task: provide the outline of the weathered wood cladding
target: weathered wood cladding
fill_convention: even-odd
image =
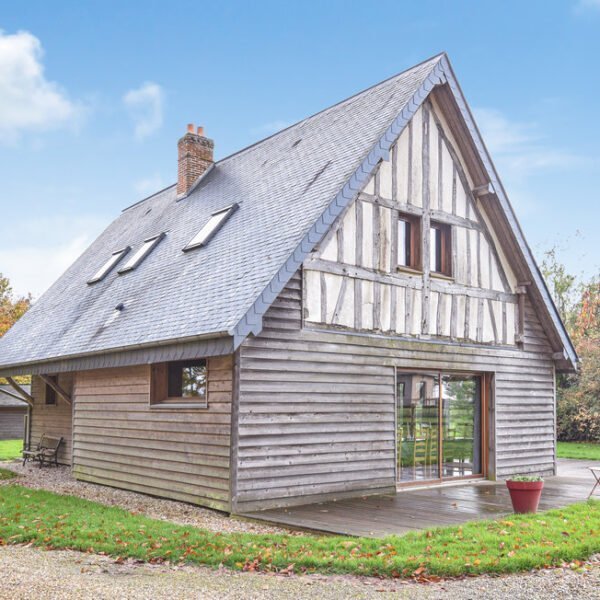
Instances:
[[[225,510],[229,510],[229,490],[232,381],[232,355],[208,359],[208,409],[150,408],[150,365],[131,367],[77,372],[74,389],[74,474],[79,479]]]
[[[379,335],[301,328],[301,277],[297,274],[267,313],[261,334],[246,341],[240,350],[239,443],[237,510],[251,510],[270,506],[303,503],[312,499],[372,493],[395,486],[394,368],[451,370],[494,373],[494,423],[491,474],[501,478],[510,474],[531,472],[551,474],[554,468],[554,403],[552,351],[530,303],[526,303],[526,330],[523,348],[439,342]]]
[[[370,182],[340,217],[264,317],[262,334],[245,341],[240,350],[239,383],[239,432],[235,508],[239,510],[298,503],[333,496],[371,493],[395,487],[395,369],[430,369],[494,374],[489,424],[489,476],[497,477],[530,472],[548,474],[554,471],[554,366],[551,346],[526,294],[519,303],[519,284],[482,201],[472,194],[473,185],[445,119],[433,102],[425,102],[393,147],[389,161],[382,161]],[[421,217],[421,271],[400,269],[397,263],[397,223],[400,212]],[[432,274],[429,264],[429,225],[432,219],[451,227],[452,278]]]
[[[14,407],[0,407],[0,440],[19,439],[24,439],[24,421],[26,413],[26,408]]]
[[[57,394],[56,399],[56,404],[50,405],[45,404],[46,385],[40,377],[32,376],[31,396],[35,399],[31,412],[31,443],[33,447],[45,433],[51,436],[63,438],[63,443],[58,454],[58,461],[62,464],[71,464],[72,456],[72,406]],[[58,384],[68,393],[72,393],[73,385],[73,374],[68,373],[58,375]]]
[[[301,277],[296,275],[267,313],[262,333],[258,337],[248,339],[240,348],[238,472],[236,510],[303,502],[325,494],[341,495],[358,490],[371,493],[394,486],[394,404],[394,376],[393,369],[381,364],[365,365],[356,361],[348,361],[332,347],[327,362],[315,362],[311,349],[296,353],[290,349],[304,337],[301,328]]]
[[[390,161],[383,161],[367,186],[328,234],[320,247],[305,264],[305,322],[328,326],[405,335],[428,336],[485,343],[511,345],[515,343],[517,312],[516,280],[485,214],[485,206],[471,194],[471,183],[441,115],[431,103],[427,102],[417,112],[392,149]],[[422,271],[417,273],[397,269],[397,223],[400,212],[422,217]],[[452,228],[452,278],[439,277],[429,270],[429,224],[432,219]]]

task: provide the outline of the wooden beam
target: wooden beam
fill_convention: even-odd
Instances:
[[[306,260],[304,265],[305,269],[338,275],[351,278],[421,290],[423,286],[420,271],[416,271],[412,274],[406,274],[400,270],[394,274],[378,273],[365,268],[351,265],[344,265],[331,261],[313,258]],[[495,300],[515,304],[518,298],[515,294],[456,284],[453,280],[438,276],[433,276],[430,282],[430,289],[437,292],[462,295],[473,297]]]
[[[23,402],[26,402],[25,398],[15,392],[14,392],[4,389],[3,391],[2,389],[2,394],[13,398]]]
[[[10,386],[19,394],[20,398],[24,400],[27,403],[32,406],[34,401],[33,397],[28,393],[16,382],[10,377],[5,377]]]
[[[472,192],[475,197],[478,198],[488,195],[495,194],[495,190],[490,182],[486,183],[473,188]]]
[[[515,341],[520,345],[524,344],[525,322],[525,301],[527,294],[527,287],[522,285],[518,285],[516,289],[518,297],[518,324],[517,333],[515,337]]]
[[[70,395],[56,382],[50,377],[46,375],[40,375],[40,378],[70,405],[72,404],[72,400]]]

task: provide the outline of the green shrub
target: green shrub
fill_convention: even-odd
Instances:
[[[559,395],[557,407],[557,436],[560,441],[600,442],[600,411],[593,400],[586,396],[574,393],[569,389]]]

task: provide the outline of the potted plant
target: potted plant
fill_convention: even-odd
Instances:
[[[513,507],[514,513],[536,513],[544,484],[543,478],[539,476],[534,476],[518,475],[512,477],[505,482],[509,491]]]

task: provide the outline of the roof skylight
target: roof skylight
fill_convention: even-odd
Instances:
[[[108,260],[94,275],[87,283],[92,284],[102,280],[116,265],[129,251],[131,248],[128,246],[120,250],[113,252],[113,253]]]
[[[217,211],[213,213],[208,221],[183,249],[184,252],[199,247],[205,246],[220,229],[239,206],[235,203],[225,208]]]
[[[160,234],[146,239],[142,245],[118,272],[121,274],[134,270],[165,236],[165,233]]]

